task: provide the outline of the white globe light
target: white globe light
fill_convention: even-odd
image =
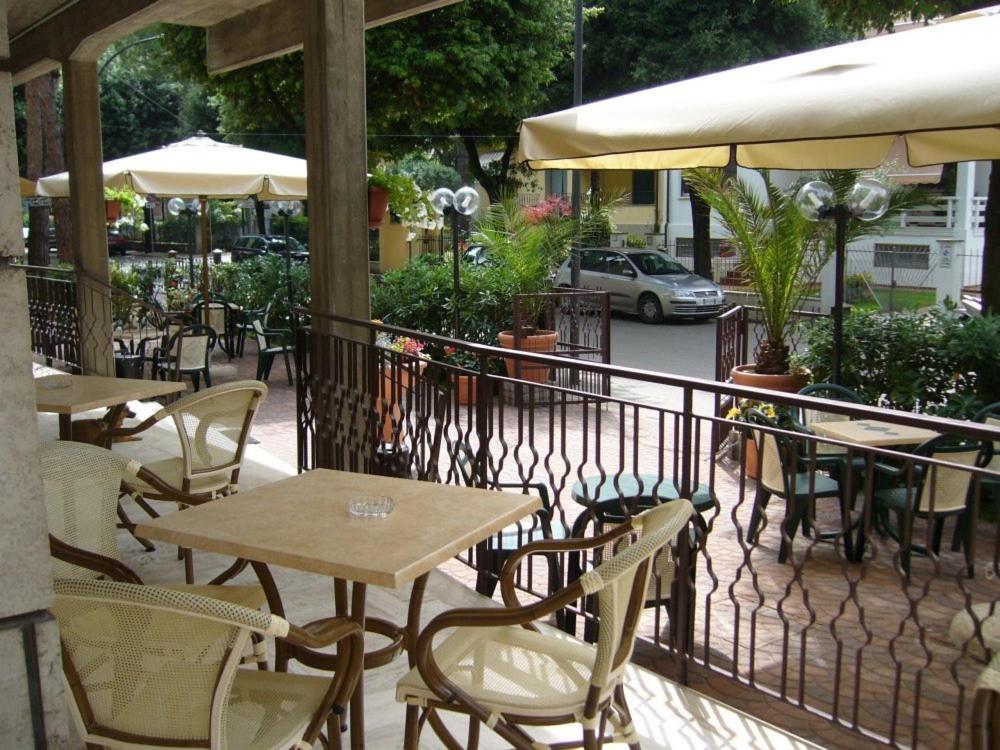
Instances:
[[[188,211],[194,215],[200,215],[201,211],[201,206],[200,201],[196,199],[191,199],[187,205]]]
[[[847,199],[847,204],[853,215],[863,221],[874,221],[882,217],[888,211],[890,200],[890,194],[888,188],[876,179],[866,178],[858,181],[853,187]]]
[[[178,216],[186,209],[186,204],[184,200],[178,197],[173,197],[167,203],[167,210],[170,215],[174,216]]]
[[[287,202],[283,201],[276,201],[273,205],[274,210],[281,214],[287,214],[288,210]]]
[[[797,208],[804,217],[811,221],[818,221],[826,217],[826,213],[836,205],[836,195],[834,189],[828,184],[822,181],[816,180],[804,184],[796,194],[795,201]]]
[[[456,210],[461,214],[467,216],[474,214],[478,209],[480,202],[480,197],[478,192],[470,186],[466,186],[459,189],[454,195],[454,205]]]
[[[447,188],[438,188],[431,193],[430,197],[430,201],[435,211],[439,214],[444,214],[446,210],[454,205],[455,201],[455,193],[451,190]]]
[[[303,212],[303,205],[301,201],[296,200],[292,200],[287,203],[288,209],[293,216],[300,216]]]

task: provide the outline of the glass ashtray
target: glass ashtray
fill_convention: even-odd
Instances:
[[[389,516],[393,510],[395,504],[393,499],[387,496],[383,496],[365,495],[366,496],[357,496],[349,498],[348,509],[350,515],[361,518],[385,518]]]

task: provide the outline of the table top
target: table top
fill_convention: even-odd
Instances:
[[[873,420],[846,421],[824,421],[811,423],[809,426],[817,435],[873,447],[883,447],[905,445],[915,445],[938,436],[936,432],[926,429]]]
[[[135,532],[141,537],[250,560],[394,589],[434,569],[441,563],[542,507],[539,499],[533,496],[339,471],[318,469],[140,524]],[[357,519],[348,513],[348,499],[358,495],[387,495],[395,500],[395,509],[386,519]]]
[[[64,414],[76,414],[99,408],[113,406],[135,400],[143,400],[184,391],[186,386],[183,382],[75,375],[49,375],[35,379],[37,411]],[[50,378],[68,378],[69,386],[56,388],[45,387]]]

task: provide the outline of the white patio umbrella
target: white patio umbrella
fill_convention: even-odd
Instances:
[[[263,200],[304,199],[307,192],[306,160],[215,141],[199,133],[194,137],[150,151],[105,162],[103,168],[104,186],[114,188],[129,187],[138,194],[165,197],[198,198],[201,203],[202,225],[202,295],[207,300],[208,294],[207,200],[253,197]],[[39,179],[37,183],[37,195],[53,197],[69,197],[70,187],[68,171]]]
[[[1000,158],[1000,15],[996,7],[957,16],[938,24],[790,56],[612,98],[522,121],[519,157],[535,169],[662,169],[728,165],[734,152],[736,162],[744,167],[796,169],[874,168],[883,162],[898,138],[903,141],[910,166]]]

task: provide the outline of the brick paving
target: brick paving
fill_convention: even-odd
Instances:
[[[832,544],[797,538],[792,564],[777,564],[782,502],[774,500],[757,546],[747,548],[732,518],[745,529],[752,505],[753,481],[741,480],[739,467],[710,462],[707,423],[696,437],[701,456],[699,481],[713,484],[720,507],[706,515],[710,530],[697,565],[693,660],[687,673],[690,686],[825,746],[858,748],[879,744],[841,726],[855,725],[895,740],[900,746],[966,747],[973,685],[982,663],[954,648],[947,637],[950,620],[967,603],[1000,599],[997,581],[984,574],[968,580],[959,574],[960,556],[943,552],[936,571],[930,559],[915,556],[908,586],[893,567],[894,542],[875,538],[863,564],[847,564]],[[613,405],[598,409],[560,403],[527,410],[498,406],[494,413],[495,442],[490,446],[505,481],[544,481],[551,487],[563,522],[570,526],[583,509],[569,498],[568,488],[577,477],[604,469],[608,474],[640,468],[670,475],[673,457],[660,446],[673,446],[677,424],[653,411]],[[296,462],[295,394],[276,365],[253,434],[270,453],[294,466]],[[644,643],[636,650],[636,661],[665,675],[677,676],[679,664],[673,655],[657,644],[665,635],[666,619],[649,609],[643,623]],[[680,391],[620,380],[614,384],[614,394],[648,404],[679,404]],[[216,382],[255,376],[256,346],[248,341],[247,356],[229,364],[217,353],[213,370]],[[995,527],[980,529],[977,544],[977,571],[985,571],[994,551]],[[469,418],[452,412],[446,441],[465,439]],[[455,560],[445,570],[470,587],[476,583],[473,569]],[[818,506],[819,530],[837,529],[839,515]],[[711,412],[710,399],[695,398],[693,411],[704,416]],[[807,712],[795,704],[837,717],[838,724]],[[544,572],[536,570],[536,588],[545,582]]]

